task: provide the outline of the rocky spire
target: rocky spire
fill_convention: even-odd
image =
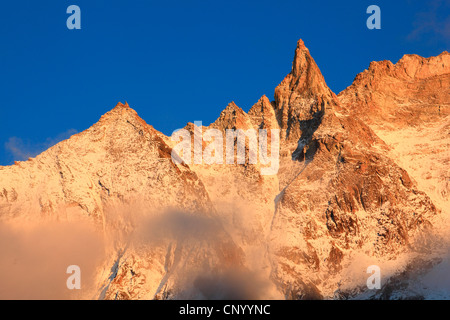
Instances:
[[[277,121],[275,112],[274,107],[266,95],[263,95],[251,108],[248,113],[249,117],[250,117],[252,122],[256,129],[280,129]]]
[[[239,107],[233,102],[230,102],[227,106],[221,113],[219,117],[211,126],[213,128],[221,129],[221,130],[238,128],[243,129],[248,129],[252,127],[250,119],[248,115]]]
[[[289,139],[298,140],[301,133],[297,122],[302,121],[311,120],[324,114],[325,110],[337,104],[337,100],[335,95],[328,87],[316,63],[310,54],[303,41],[301,39],[297,42],[297,46],[291,71],[275,89],[275,107],[282,132],[282,137]]]

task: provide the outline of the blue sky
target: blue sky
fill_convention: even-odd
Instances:
[[[290,70],[297,39],[302,38],[319,66],[330,88],[337,94],[351,84],[356,74],[366,69],[371,61],[388,59],[396,63],[405,53],[415,53],[426,57],[439,54],[450,47],[450,0],[352,1],[244,1],[137,1],[100,1],[92,0],[18,1],[3,2],[0,11],[0,165],[6,165],[42,151],[58,141],[86,129],[120,101],[127,101],[146,122],[168,135],[189,121],[200,120],[206,125],[215,120],[231,100],[246,111],[265,93],[272,100],[274,89]],[[381,30],[370,30],[366,28],[367,8],[371,3],[381,7]],[[67,30],[67,7],[73,3],[81,8],[81,30]]]

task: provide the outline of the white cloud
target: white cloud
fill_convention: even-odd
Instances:
[[[442,41],[447,44],[450,44],[450,16],[442,13],[448,12],[450,8],[450,2],[441,0],[433,0],[428,2],[428,11],[417,13],[416,17],[413,23],[413,30],[409,33],[408,38],[410,40],[414,40],[421,39],[425,37],[432,40]]]
[[[67,139],[78,132],[74,129],[70,129],[64,132],[63,132],[52,138],[48,138],[43,142],[37,144],[33,143],[28,140],[24,140],[20,138],[16,137],[10,137],[4,146],[7,153],[15,160],[21,161],[26,160],[31,157],[34,157],[54,145],[63,140]]]

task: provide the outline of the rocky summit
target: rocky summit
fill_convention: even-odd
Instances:
[[[0,168],[0,220],[2,224],[16,223],[20,224],[53,221],[75,224],[82,221],[92,226],[103,239],[105,254],[93,272],[92,281],[82,298],[109,299],[298,299],[402,298],[431,296],[443,292],[424,286],[408,290],[434,272],[435,267],[447,263],[440,253],[448,238],[450,178],[449,134],[450,86],[450,55],[447,51],[435,57],[425,58],[415,55],[406,55],[395,64],[389,61],[372,62],[368,69],[357,75],[352,85],[337,95],[330,90],[320,70],[303,41],[298,40],[291,70],[275,89],[273,102],[265,94],[246,112],[231,101],[213,124],[199,127],[189,122],[185,128],[201,152],[208,150],[209,140],[195,141],[194,134],[212,129],[224,133],[228,130],[267,130],[269,146],[279,140],[276,174],[264,175],[260,170],[265,164],[260,161],[252,163],[248,154],[243,163],[173,162],[175,141],[147,124],[129,105],[120,103],[90,128],[59,143],[34,158]],[[383,278],[381,290],[371,291],[366,287],[367,268],[372,265],[380,266]],[[247,153],[251,148],[247,140],[244,146]]]

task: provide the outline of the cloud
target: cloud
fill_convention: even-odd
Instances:
[[[90,225],[79,222],[64,223],[60,222],[42,222],[38,223],[21,221],[11,222],[0,221],[0,299],[91,299],[95,290],[95,279],[97,271],[104,257],[105,249],[102,239]],[[81,270],[81,290],[69,290],[66,285],[69,275],[66,268],[70,265],[78,265]]]
[[[10,137],[4,146],[7,153],[9,153],[13,159],[18,161],[22,161],[26,160],[31,157],[34,157],[44,151],[61,141],[67,139],[78,132],[74,129],[70,129],[64,132],[63,132],[52,138],[48,138],[43,142],[35,144],[28,140],[24,140],[20,138],[16,137]]]
[[[200,274],[194,279],[194,288],[198,290],[202,295],[202,298],[209,300],[255,300],[267,298],[266,292],[270,289],[271,285],[269,279],[265,279],[254,272],[246,270],[243,268],[231,268],[220,274],[212,273]]]
[[[425,37],[433,41],[443,42],[446,44],[450,44],[450,15],[445,14],[450,8],[450,2],[441,0],[433,0],[428,2],[428,11],[416,13],[417,14],[413,23],[413,29],[407,37],[410,40],[418,40]]]
[[[167,271],[171,278],[162,279],[156,295],[160,300],[168,293],[170,298],[181,299],[211,299],[215,300],[228,299],[240,300],[282,297],[278,292],[275,284],[259,266],[264,257],[259,254],[255,257],[246,255],[242,248],[234,241],[232,236],[229,232],[232,228],[234,232],[245,234],[246,225],[241,225],[244,221],[234,220],[233,226],[229,225],[215,214],[209,214],[202,212],[185,212],[172,209],[162,211],[150,212],[146,203],[137,202],[132,204],[125,204],[107,208],[106,221],[109,236],[113,237],[109,242],[114,243],[120,238],[122,243],[126,242],[129,249],[138,252],[144,248],[155,251],[167,252],[166,261],[170,261]],[[266,253],[266,243],[261,238],[260,251],[254,246],[254,252]],[[241,217],[250,213],[240,211],[236,214]]]
[[[5,147],[6,151],[10,153],[13,157],[14,159],[19,160],[24,160],[28,158],[33,156],[34,152],[31,151],[29,146],[25,146],[25,145],[22,139],[15,137],[10,137],[6,143],[5,142]]]

